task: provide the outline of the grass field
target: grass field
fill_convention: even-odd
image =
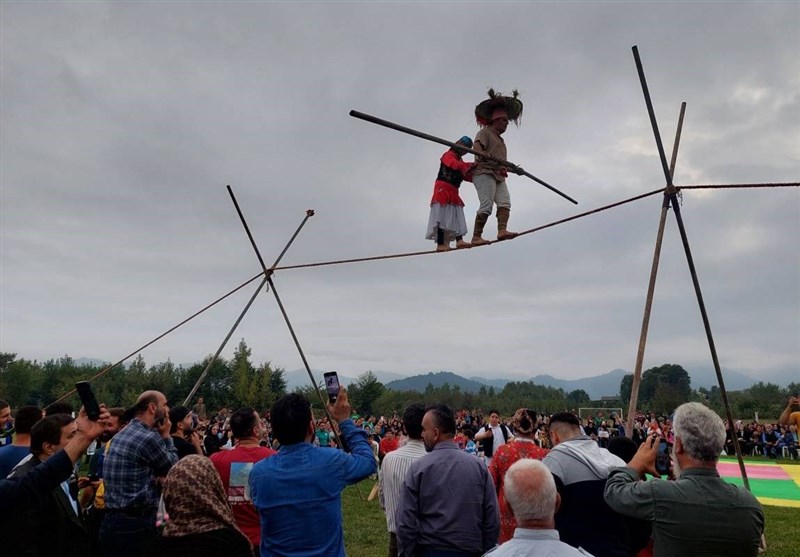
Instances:
[[[348,487],[343,494],[343,507],[346,554],[350,557],[384,557],[388,550],[388,541],[385,518],[377,498],[372,501],[366,500],[375,483],[373,480],[366,480],[355,486]],[[767,551],[763,557],[797,557],[800,553],[800,540],[797,527],[800,522],[800,508],[789,508],[765,506]]]

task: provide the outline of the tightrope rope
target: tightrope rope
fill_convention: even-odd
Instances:
[[[753,188],[765,188],[788,187],[796,187],[800,186],[800,182],[788,182],[786,183],[767,183],[745,184],[732,184],[710,185],[700,185],[678,186],[678,189],[730,189]]]
[[[96,374],[88,380],[90,382],[102,376],[131,357],[137,354],[162,338],[206,311],[212,307],[230,296],[236,292],[262,276],[264,273],[262,272],[243,283],[229,292],[169,329],[157,337],[150,341],[115,363],[108,366]],[[72,389],[53,402],[60,402],[77,391],[76,389]]]
[[[438,252],[434,250],[404,253],[348,259],[319,262],[278,267],[274,270],[285,270],[316,267],[327,266],[350,263],[400,258],[422,255],[429,255],[448,252]],[[519,236],[528,234],[593,214],[651,196],[664,191],[664,187],[659,189],[585,212],[563,219],[518,233]],[[504,240],[492,240],[483,245],[489,245],[500,242],[506,242],[514,238]],[[453,251],[464,251],[462,250],[450,250]],[[482,246],[476,246],[472,249]]]
[[[147,343],[143,345],[115,363],[108,366],[96,374],[87,381],[91,382],[104,375],[114,368],[185,324],[192,320],[262,276],[265,272],[261,272],[220,297]],[[269,268],[267,272],[279,270],[285,270],[328,266],[351,263],[403,258],[441,253],[433,250],[337,260]],[[666,188],[660,188],[655,190],[620,201],[520,232],[517,236],[522,236],[539,231],[649,197],[663,192]],[[678,190],[687,189],[727,189],[750,188],[795,187],[800,186],[800,182],[783,183],[735,184],[676,186]],[[59,402],[76,392],[76,389],[72,389],[53,402]],[[493,240],[484,245],[489,245],[502,241],[508,241],[513,239],[505,240]]]

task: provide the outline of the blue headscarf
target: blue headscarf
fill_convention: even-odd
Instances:
[[[473,143],[472,139],[468,136],[464,135],[456,142],[462,144],[468,148],[472,148],[473,147]]]

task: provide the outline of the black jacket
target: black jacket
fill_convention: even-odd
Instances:
[[[479,442],[479,451],[483,451],[485,457],[489,458],[493,457],[494,438],[492,437]],[[510,436],[510,432],[508,428],[505,424],[500,423],[499,425],[502,431],[505,443],[506,441],[507,443]],[[479,432],[491,430],[490,424],[486,424],[477,431]]]
[[[0,539],[4,540],[2,548],[4,555],[13,555],[17,557],[85,557],[88,552],[88,540],[82,520],[75,512],[69,497],[58,483],[55,488],[29,490],[25,497],[17,499],[14,506],[0,524]],[[15,470],[11,479],[17,478],[20,483],[30,472],[43,465],[38,458],[34,457]]]

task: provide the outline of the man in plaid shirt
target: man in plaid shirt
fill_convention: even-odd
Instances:
[[[163,478],[179,457],[170,436],[169,408],[165,395],[157,391],[146,391],[140,395],[135,406],[135,418],[114,437],[104,461],[105,504],[107,511],[100,529],[100,539],[105,555],[118,557],[141,556],[157,537],[156,517],[160,493],[158,478]]]

